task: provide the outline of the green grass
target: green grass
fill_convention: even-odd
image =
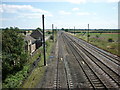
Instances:
[[[34,88],[37,83],[38,83],[41,78],[39,77],[42,77],[46,67],[43,66],[44,61],[43,63],[43,57],[41,55],[41,60],[38,65],[32,72],[30,75],[26,80],[22,86],[22,88]]]
[[[43,75],[46,68],[46,67],[43,66],[44,62],[43,61],[43,55],[42,51],[43,49],[41,46],[34,55],[35,56],[30,56],[28,61],[25,65],[22,70],[13,75],[9,75],[5,80],[4,83],[2,83],[3,88],[19,88],[21,87],[26,88],[30,88],[35,87],[35,86],[40,80]],[[46,53],[46,57],[48,60],[50,53],[51,49],[53,44],[53,41],[52,43],[49,39],[46,43],[47,45]],[[30,73],[29,73],[31,66],[33,63],[40,55],[41,59],[40,62],[39,62],[37,67]]]
[[[12,74],[7,77],[4,82],[3,84],[2,82],[2,87],[5,88],[17,88],[21,86],[19,85],[21,85],[23,80],[26,78],[27,78],[28,73],[27,72],[29,68],[29,66],[27,65],[25,66],[24,66],[22,70],[18,72],[14,75],[12,75]]]
[[[116,55],[120,56],[120,54],[118,52],[118,46],[120,46],[120,43],[118,41],[118,34],[111,33],[107,34],[109,33],[101,33],[103,34],[97,33],[89,33],[90,37],[89,38],[89,43],[93,44],[94,45],[107,51]],[[76,34],[75,36],[84,40],[87,41],[87,33],[83,35],[83,33],[78,33],[80,34]],[[108,42],[108,38],[109,40],[110,38],[115,42]]]
[[[97,34],[98,36],[104,38],[105,41],[109,40],[108,39],[108,38],[112,38],[114,41],[118,40],[118,34],[113,34],[101,33],[103,34],[95,33],[91,33],[89,34],[93,37],[96,37]]]
[[[35,55],[34,56],[30,56],[30,58],[28,62],[30,64],[32,64],[40,55],[41,57],[41,46],[37,51]]]
[[[41,58],[40,62],[39,62],[37,67],[34,69],[30,75],[26,80],[22,86],[22,88],[34,88],[39,82],[42,78],[44,74],[46,67],[44,65],[44,60],[43,55],[41,52]],[[51,49],[53,45],[53,42],[49,40],[46,42],[46,59],[48,60],[50,55]],[[40,49],[41,51],[42,52],[42,48]]]

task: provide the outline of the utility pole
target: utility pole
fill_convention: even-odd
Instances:
[[[57,28],[56,26],[56,30],[57,32]]]
[[[88,36],[87,34],[88,40],[88,44],[89,42],[89,23],[88,26]]]
[[[70,26],[68,32],[70,33]]]
[[[75,34],[75,25],[74,27],[74,36]]]
[[[53,41],[54,43],[54,24],[52,24],[52,31]]]
[[[56,26],[56,32],[54,33],[57,33],[58,31]],[[55,35],[56,35],[57,34],[55,34]]]
[[[44,15],[42,15],[43,28],[43,47],[44,59],[44,66],[46,66],[46,55],[45,52],[46,54],[45,47],[45,37],[44,24]]]

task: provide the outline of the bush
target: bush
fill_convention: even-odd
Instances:
[[[99,38],[99,35],[96,35],[96,38]]]
[[[50,38],[52,40],[55,38],[51,35]]]
[[[109,37],[108,42],[114,42],[114,41],[111,37],[110,39]]]
[[[10,75],[4,80],[3,84],[3,88],[17,88],[21,86],[19,85],[22,85],[23,78],[24,79],[27,77],[28,73],[27,74],[29,66],[24,66],[23,70],[22,70],[18,72],[14,75]]]
[[[47,31],[48,34],[52,34],[52,32],[51,31]]]
[[[19,33],[21,31],[17,28],[14,28],[10,27],[11,28],[7,28],[3,30],[2,31],[2,69],[3,73],[2,71],[3,76],[2,74],[3,78],[2,76],[3,82],[5,78],[10,74],[14,74],[20,70],[22,70],[22,69],[24,65],[27,61],[28,60],[28,56],[26,52],[25,51],[25,43],[22,35]]]
[[[87,37],[90,37],[90,35],[87,35]]]

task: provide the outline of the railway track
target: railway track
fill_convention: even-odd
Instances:
[[[107,60],[111,61],[116,64],[119,65],[120,65],[120,57],[112,54],[101,49],[100,49],[97,47],[91,44],[86,42],[86,41],[79,39],[73,36],[70,36],[67,34],[65,35],[69,36],[71,38],[72,38],[79,43],[82,43],[83,45],[87,45],[89,49],[90,48],[92,50],[93,50],[106,58],[107,58]]]
[[[65,34],[63,35],[64,41],[69,49],[70,49],[74,56],[77,61],[82,69],[87,78],[90,83],[93,89],[94,88],[118,88],[119,86],[119,79],[118,81],[119,75],[112,70],[107,66],[101,62],[96,57],[91,54],[76,42],[75,41],[75,40],[69,37],[69,36]]]
[[[93,55],[86,50],[77,43],[75,42],[77,46],[78,47],[83,51],[84,51],[85,54],[91,58],[94,63],[96,63],[97,67],[98,65],[104,72],[108,73],[108,75],[113,79],[111,80],[115,80],[113,81],[116,82],[118,86],[120,86],[119,81],[119,76],[120,78],[119,72],[117,73],[110,68],[98,59]],[[97,59],[99,62],[96,62]],[[103,68],[101,68],[101,67],[102,67]]]
[[[72,79],[71,81],[70,71],[67,63],[65,59],[66,59],[66,57],[64,53],[63,47],[62,46],[63,42],[61,41],[62,39],[63,38],[59,37],[58,44],[58,57],[57,55],[58,59],[56,62],[55,79],[54,77],[54,89],[61,89],[65,88],[69,90],[71,88],[73,88]]]
[[[59,74],[60,76],[59,69],[59,62],[61,58],[61,53],[59,49],[61,47],[58,47],[58,53],[57,51],[58,56],[56,56],[58,60],[56,62],[56,66],[54,67],[56,67],[55,71],[54,84],[54,89],[60,89],[61,87],[60,82],[60,78]],[[57,46],[59,44],[57,41]]]
[[[79,64],[83,71],[89,82],[89,87],[91,88],[95,88],[93,89],[98,88],[106,88],[106,87],[98,77],[94,72],[89,66],[88,63],[84,62],[83,60],[80,56],[75,53],[75,49],[71,49],[71,51],[73,54],[75,58]],[[70,47],[68,48],[73,48],[73,46],[71,45],[69,45],[71,44],[66,41],[68,46]],[[79,61],[80,60],[82,61]],[[83,64],[84,63],[84,66]]]
[[[79,48],[79,46],[83,48],[84,48],[84,50],[92,54],[93,56],[96,55],[96,58],[101,62],[111,69],[113,70],[111,71],[113,71],[118,74],[119,74],[120,77],[120,71],[119,73],[120,68],[120,64],[119,60],[120,62],[119,57],[116,56],[118,58],[113,57],[115,55],[111,55],[110,53],[107,54],[108,53],[104,51],[94,46],[96,48],[94,48],[90,46],[92,45],[80,39],[76,38],[74,40],[75,44],[77,41],[78,46]],[[71,38],[71,37],[67,35],[71,40],[73,38],[75,37],[73,37]],[[102,51],[104,52],[102,54],[101,50]],[[110,57],[112,56],[113,58]],[[106,54],[104,54],[105,52]]]

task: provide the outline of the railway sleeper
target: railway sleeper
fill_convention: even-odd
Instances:
[[[98,83],[94,83],[96,88],[97,87],[99,86],[100,87],[104,87],[103,84]]]

